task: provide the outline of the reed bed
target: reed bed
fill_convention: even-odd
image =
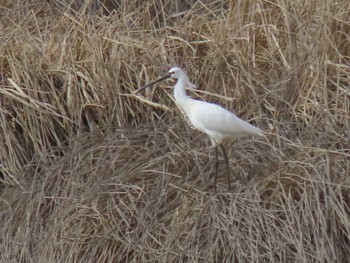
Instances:
[[[290,0],[258,1],[131,0],[80,1],[54,0],[6,1],[0,3],[0,194],[0,262],[348,262],[350,257],[350,87],[350,7],[348,1],[294,1]],[[219,167],[218,194],[213,194],[212,159],[214,155],[207,137],[192,128],[174,103],[170,86],[164,83],[139,95],[132,94],[137,87],[157,78],[171,66],[183,67],[199,89],[190,93],[192,97],[217,103],[264,130],[266,138],[251,138],[226,143],[234,188],[227,192],[224,164]]]

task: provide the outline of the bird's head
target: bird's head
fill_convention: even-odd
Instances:
[[[181,68],[177,67],[173,67],[167,72],[170,74],[170,78],[178,80],[176,79],[179,79],[181,77],[186,76],[186,74]]]
[[[176,81],[180,79],[184,79],[185,83],[186,81],[186,86],[190,88],[191,89],[195,89],[196,87],[195,85],[190,82],[186,74],[181,68],[177,67],[172,67],[168,72],[166,75],[155,81],[141,87],[136,90],[135,93],[137,93],[145,88],[155,84],[156,83],[166,79],[172,79]]]
[[[181,78],[185,79],[186,83],[187,81],[186,85],[191,89],[195,89],[196,87],[195,85],[190,82],[186,74],[181,68],[177,67],[173,67],[167,72],[170,74],[170,78],[176,81]]]

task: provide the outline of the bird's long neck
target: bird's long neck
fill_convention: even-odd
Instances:
[[[182,109],[183,107],[184,109],[185,103],[188,99],[188,97],[186,94],[185,88],[189,81],[187,77],[185,76],[183,76],[179,78],[174,88],[174,96],[176,101]]]

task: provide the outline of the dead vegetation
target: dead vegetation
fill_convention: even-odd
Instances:
[[[350,257],[350,188],[350,88],[350,26],[348,1],[183,1],[119,1],[115,0],[95,1],[8,1],[0,3],[0,86],[0,173],[2,192],[0,203],[0,262],[347,262]],[[156,78],[172,65],[183,67],[199,88],[192,96],[219,103],[266,131],[266,139],[252,138],[235,142],[229,153],[232,176],[236,182],[233,192],[226,193],[224,168],[219,179],[219,195],[212,196],[211,153],[205,136],[190,128],[173,103],[170,90],[157,88],[141,97],[131,94],[136,87]]]

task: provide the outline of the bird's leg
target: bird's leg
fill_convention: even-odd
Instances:
[[[227,173],[228,187],[229,192],[230,190],[230,176],[229,163],[228,159],[224,146],[221,144],[220,146],[224,155],[225,162],[226,162]]]
[[[219,164],[218,155],[218,150],[216,145],[215,147],[215,169],[214,184],[214,193],[216,193],[217,187],[217,182],[218,168]]]

